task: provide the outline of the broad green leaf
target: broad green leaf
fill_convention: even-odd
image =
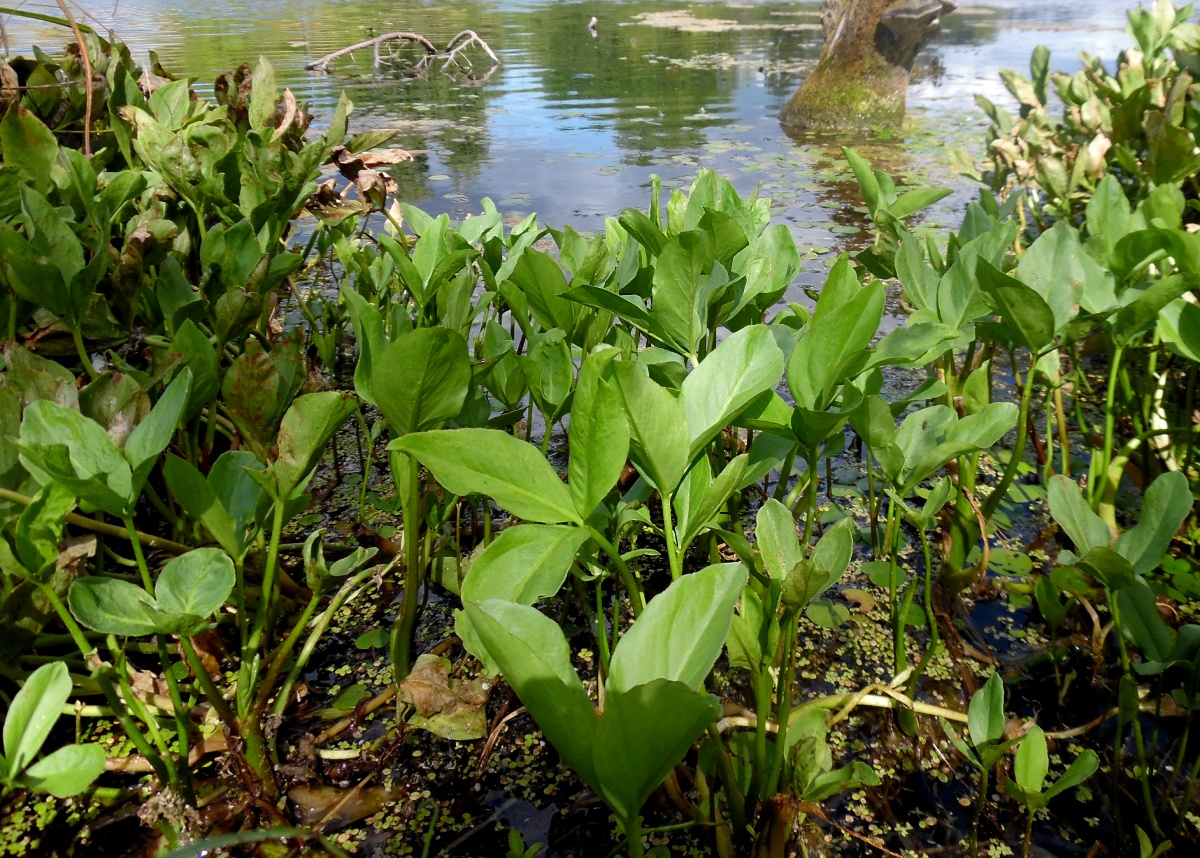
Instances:
[[[171,560],[162,570],[155,585],[155,597],[159,610],[170,614],[195,616],[206,619],[222,606],[236,583],[233,562],[225,552],[217,548],[209,547],[195,549]]]
[[[462,585],[462,599],[466,601],[483,602],[490,599],[502,599],[520,604],[530,605],[557,592],[565,580],[575,556],[589,536],[584,528],[556,525],[525,524],[507,528],[470,564]]]
[[[1110,256],[1118,241],[1129,232],[1131,224],[1131,209],[1129,201],[1118,179],[1113,174],[1107,174],[1097,185],[1086,207],[1086,224],[1089,235],[1101,238],[1106,251],[1106,256]],[[1088,308],[1091,313],[1097,309]]]
[[[694,457],[735,418],[740,411],[762,393],[774,388],[781,378],[784,367],[783,355],[766,325],[752,325],[733,333],[718,345],[684,380],[680,400],[686,419],[691,441],[690,456]]]
[[[1154,593],[1144,579],[1138,578],[1133,584],[1118,591],[1116,597],[1120,612],[1120,631],[1140,648],[1147,660],[1155,662],[1170,662],[1174,645],[1174,635],[1159,614],[1157,600]]]
[[[18,105],[7,111],[0,123],[0,147],[3,151],[5,163],[19,168],[27,181],[40,190],[47,191],[51,183],[51,170],[57,157],[59,147],[53,132],[32,113]]]
[[[797,406],[821,412],[828,406],[836,385],[863,355],[878,329],[882,316],[885,290],[880,282],[872,282],[846,303],[809,324],[807,332],[798,342],[787,364],[787,383]]]
[[[1194,290],[1200,283],[1200,278],[1193,274],[1169,276],[1157,281],[1138,293],[1136,298],[1125,305],[1116,313],[1113,328],[1114,339],[1120,344],[1126,344],[1157,320],[1162,309],[1185,294]],[[1128,290],[1122,297],[1127,300],[1132,290]]]
[[[760,599],[751,588],[745,588],[740,599],[738,610],[734,615],[726,645],[730,667],[739,667],[754,671],[759,670],[763,655],[763,649],[760,637],[764,620],[763,607]]]
[[[977,748],[981,748],[985,745],[997,742],[1003,738],[1004,728],[1006,721],[1004,710],[1004,688],[1003,681],[998,672],[992,674],[984,685],[972,696],[968,709],[968,726],[972,744]]]
[[[49,483],[39,491],[18,518],[15,530],[15,544],[18,556],[28,571],[36,575],[57,559],[66,516],[76,508],[76,499],[66,488],[56,483]]]
[[[135,499],[129,465],[110,439],[103,427],[76,411],[47,400],[40,400],[30,404],[25,410],[20,431],[19,446],[22,464],[43,484],[57,480],[78,497],[111,514],[121,517]]]
[[[246,548],[244,531],[217,498],[216,493],[198,470],[189,463],[169,453],[163,464],[163,473],[172,496],[190,518],[200,522],[225,550],[235,556],[241,555]]]
[[[1127,587],[1134,583],[1135,579],[1134,571],[1129,561],[1117,552],[1105,546],[1099,546],[1088,551],[1076,560],[1076,566],[1090,575],[1111,591],[1118,591]]]
[[[238,450],[226,452],[219,456],[209,472],[207,480],[218,500],[234,519],[240,529],[239,534],[248,526],[254,523],[257,508],[263,495],[262,487],[252,474],[263,471],[263,466],[251,452]]]
[[[1161,563],[1171,541],[1192,510],[1193,499],[1186,475],[1179,471],[1168,471],[1157,478],[1146,491],[1143,498],[1137,525],[1121,534],[1113,548],[1130,562],[1136,575],[1145,575],[1154,571]]]
[[[20,779],[21,783],[31,789],[48,792],[60,798],[66,798],[79,794],[104,771],[106,759],[105,751],[99,744],[72,744],[60,748],[28,768]]]
[[[910,365],[919,361],[923,362],[935,348],[940,352],[959,336],[959,330],[936,322],[914,322],[891,331],[881,339],[874,349],[865,356],[865,362],[855,367],[855,371],[860,374],[879,366],[890,365]]]
[[[1078,485],[1068,478],[1061,475],[1051,476],[1047,489],[1049,508],[1052,516],[1074,544],[1078,554],[1083,554],[1096,547],[1108,547],[1112,539],[1112,533],[1106,524],[1087,504]]]
[[[465,340],[457,333],[441,327],[416,329],[400,335],[376,356],[371,377],[371,391],[395,438],[411,433],[436,428],[458,416],[466,399],[471,384],[471,364]]]
[[[1059,221],[1050,229],[1042,233],[1022,255],[1015,271],[1015,277],[1040,295],[1052,312],[1054,331],[1060,331],[1076,316],[1087,282],[1092,281],[1093,291],[1099,291],[1107,274],[1083,249],[1077,232],[1064,221]]]
[[[1055,319],[1052,309],[1036,291],[1022,282],[1004,274],[985,260],[979,260],[975,267],[980,287],[990,298],[996,312],[1004,321],[1015,344],[1037,353],[1052,342],[1055,334]]]
[[[1166,306],[1160,311],[1157,328],[1163,342],[1178,354],[1192,361],[1200,363],[1200,306],[1183,299],[1177,299]]]
[[[582,516],[577,512],[568,488],[536,448],[499,430],[461,429],[415,433],[393,441],[389,448],[409,453],[429,468],[442,486],[459,495],[483,494],[493,498],[499,505],[521,520],[544,523],[582,523]]]
[[[1049,760],[1045,735],[1041,728],[1035,725],[1028,732],[1020,742],[1014,759],[1014,775],[1019,786],[1027,793],[1041,794],[1049,768]]]
[[[485,646],[495,657],[506,679],[545,735],[566,762],[594,789],[599,785],[593,761],[593,744],[597,721],[594,707],[570,662],[570,649],[559,625],[532,607],[497,600],[482,603],[464,602],[464,608]]]
[[[184,368],[168,386],[151,411],[133,430],[126,441],[124,453],[132,474],[132,492],[135,497],[140,494],[145,481],[154,465],[173,437],[187,403],[192,377],[191,371]]]
[[[342,424],[358,407],[353,395],[349,392],[325,391],[296,397],[283,417],[277,439],[278,454],[268,469],[280,500],[288,498],[294,489],[306,479],[316,466],[329,441]]]
[[[683,683],[664,679],[659,679],[619,692],[611,692],[606,696],[604,713],[594,728],[594,760],[600,793],[624,825],[640,812],[642,806],[663,780],[685,756],[688,750],[709,725],[720,717],[722,707],[715,696],[701,693]]]
[[[850,619],[850,611],[845,605],[826,599],[817,599],[808,604],[805,614],[809,621],[822,628],[833,629],[837,628]]]
[[[119,579],[96,577],[88,577],[75,580],[69,592],[68,599],[71,612],[82,625],[101,633],[125,636],[140,636],[152,634],[158,629],[150,611],[154,606],[154,600],[143,588]]]
[[[677,681],[694,690],[699,688],[715,662],[728,635],[735,604],[747,580],[746,568],[739,563],[725,563],[711,566],[680,578],[652,600],[638,619],[620,640],[612,656],[606,690],[612,693],[619,693],[658,679]]]
[[[629,446],[629,424],[622,411],[619,394],[610,383],[603,380],[602,373],[616,355],[615,348],[590,354],[581,367],[571,407],[569,434],[570,456],[568,464],[568,487],[577,511],[583,518],[589,516],[616,484],[628,458]]]
[[[621,398],[630,431],[630,451],[634,466],[665,496],[670,496],[678,486],[688,468],[690,441],[686,418],[682,406],[670,392],[650,379],[645,366],[639,363],[618,362],[614,365],[616,389]]]
[[[781,581],[804,557],[799,541],[795,520],[786,506],[772,497],[766,501],[757,513],[755,533],[758,547],[761,553],[765,569],[772,578]]]
[[[55,662],[41,666],[27,677],[21,688],[13,698],[6,715],[3,730],[4,755],[8,763],[10,776],[15,776],[31,764],[48,736],[71,692],[72,685],[65,662]]]
[[[895,418],[887,401],[881,396],[873,394],[863,398],[859,404],[849,415],[849,422],[855,431],[870,448],[877,451],[892,443],[896,434]]]
[[[653,277],[653,297],[650,316],[665,338],[665,344],[686,356],[695,354],[696,344],[708,331],[708,300],[714,290],[724,285],[724,278],[712,276],[721,269],[713,260],[710,243],[705,233],[698,231],[688,231],[670,239],[658,257]],[[703,273],[712,265],[712,274]]]

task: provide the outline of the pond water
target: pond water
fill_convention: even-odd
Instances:
[[[1049,45],[1056,69],[1074,69],[1082,49],[1110,59],[1132,40],[1122,31],[1129,3],[1094,0],[1084,7],[1069,0],[998,0],[962,7],[944,19],[942,35],[922,53],[908,96],[909,120],[900,134],[850,141],[838,134],[789,139],[774,117],[817,59],[822,44],[817,2],[588,2],[437,0],[283,2],[279,0],[217,0],[203,5],[179,0],[78,0],[81,18],[126,40],[141,60],[153,48],[168,69],[208,85],[217,73],[262,55],[272,61],[280,81],[325,119],[343,90],[355,101],[350,129],[398,128],[398,145],[427,152],[422,159],[394,170],[402,198],[434,213],[449,212],[456,219],[477,211],[485,195],[513,220],[536,210],[546,224],[593,231],[626,206],[647,206],[650,174],[659,173],[667,188],[687,185],[701,166],[713,167],[747,194],[760,184],[810,260],[795,287],[818,285],[830,254],[861,245],[867,224],[838,147],[849,141],[885,169],[908,179],[953,186],[957,192],[926,215],[933,226],[955,222],[973,188],[950,172],[946,150],[958,144],[979,155],[985,127],[972,94],[1008,101],[996,72],[1002,68],[1026,69],[1034,45]],[[442,47],[458,30],[473,28],[491,45],[504,63],[484,80],[466,82],[434,71],[422,80],[372,70],[369,50],[334,65],[332,74],[306,71],[303,65],[348,44],[393,30],[417,31]],[[66,30],[9,15],[3,19],[12,52],[26,51],[34,43],[53,49],[66,41]],[[57,15],[55,4],[29,3],[25,9]],[[475,54],[480,73],[490,65],[485,55]]]

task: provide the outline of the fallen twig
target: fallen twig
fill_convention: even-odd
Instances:
[[[487,43],[472,30],[463,30],[453,37],[444,50],[439,51],[429,39],[417,33],[405,31],[400,31],[384,34],[335,51],[305,65],[306,70],[327,71],[331,62],[356,51],[370,48],[373,52],[373,68],[377,69],[381,64],[381,47],[389,43],[404,42],[420,45],[427,53],[413,68],[419,72],[438,60],[445,59],[441,69],[445,72],[450,65],[472,67],[469,59],[463,55],[464,50],[474,45],[482,49],[492,61],[493,67],[502,63]]]

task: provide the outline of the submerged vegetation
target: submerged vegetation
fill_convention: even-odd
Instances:
[[[1189,14],[1163,1],[1129,16],[1139,49],[1071,75],[1049,75],[1046,53],[1035,51],[1031,78],[1006,76],[1022,117],[984,105],[993,123],[984,190],[948,235],[919,227],[917,215],[949,192],[897,183],[845,149],[876,232],[870,248],[837,259],[811,304],[781,301],[803,264],[788,226],[771,222],[771,204],[705,169],[690,187],[609,218],[598,235],[504,220],[493,204],[456,225],[395,200],[389,133],[348,134],[345,99],[321,134],[265,60],[220,77],[209,100],[159,67],[139,69],[123,46],[85,31],[65,54],[6,64],[0,124],[0,318],[5,341],[0,386],[0,674],[7,707],[0,760],[1,854],[196,854],[219,847],[264,853],[537,854],[551,828],[492,832],[509,802],[478,803],[481,783],[579,829],[559,854],[819,855],[865,847],[890,854],[1031,854],[1040,839],[1056,854],[1158,855],[1197,844],[1200,758],[1189,724],[1200,690],[1196,371],[1200,359],[1193,49],[1200,41]],[[979,608],[996,599],[1024,613],[1021,650],[1001,651]],[[884,323],[889,290],[909,313],[899,327]],[[1049,84],[1065,103],[1062,122],[1049,119]],[[923,808],[919,832],[902,815],[906,800]],[[313,526],[333,506],[342,531]]]

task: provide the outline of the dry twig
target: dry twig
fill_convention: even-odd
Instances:
[[[370,48],[373,52],[373,68],[378,69],[381,64],[381,47],[396,42],[417,44],[425,49],[427,55],[415,64],[414,71],[424,71],[436,61],[445,59],[441,69],[444,73],[451,64],[462,68],[471,69],[471,62],[464,52],[471,46],[477,46],[491,59],[493,67],[501,64],[499,59],[487,43],[472,30],[463,30],[451,39],[444,50],[439,51],[429,39],[417,33],[401,31],[384,34],[338,50],[307,64],[305,69],[327,71],[331,62],[356,51]]]

